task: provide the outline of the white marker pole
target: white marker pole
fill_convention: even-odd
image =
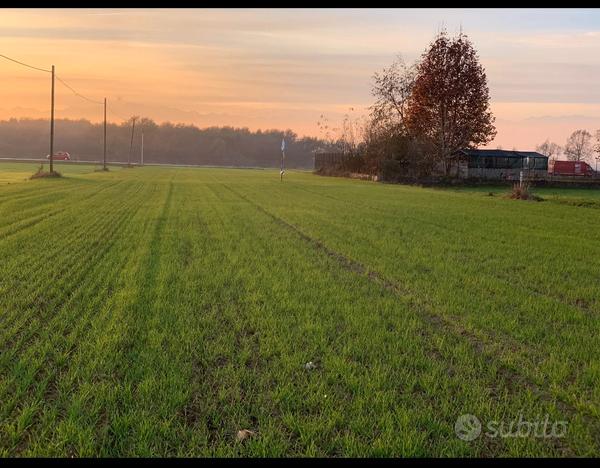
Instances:
[[[522,170],[520,172],[519,185],[522,189],[523,185],[523,172]]]
[[[282,155],[281,162],[280,177],[280,181],[282,181],[283,176],[284,172],[284,168],[285,148],[285,140],[283,137],[281,147]]]

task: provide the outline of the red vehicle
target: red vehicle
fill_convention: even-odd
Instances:
[[[549,174],[556,175],[581,176],[594,176],[595,172],[591,166],[587,163],[582,161],[565,161],[553,160],[549,161],[548,170]]]
[[[70,155],[68,152],[60,151],[55,153],[54,152],[53,160],[71,160]],[[49,159],[50,159],[50,155],[47,155],[46,158]]]

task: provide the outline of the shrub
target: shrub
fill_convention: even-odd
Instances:
[[[511,193],[509,194],[509,198],[514,199],[526,200],[537,201],[542,201],[542,198],[535,195],[531,192],[529,183],[526,182],[522,184],[518,183],[514,184]]]

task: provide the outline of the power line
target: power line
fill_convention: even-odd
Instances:
[[[85,96],[79,93],[63,80],[60,77],[56,76],[56,79],[60,82],[66,87],[79,97],[95,104],[103,105],[105,103],[98,101],[96,101]]]
[[[76,95],[88,101],[93,103],[102,105],[103,102],[93,100],[85,96],[78,92],[71,86],[62,79],[55,75],[55,78],[70,90]],[[11,58],[0,53],[0,57],[4,58],[13,62],[29,68],[50,73],[53,71],[44,69],[27,64]]]
[[[106,171],[106,131],[107,122],[106,118],[107,108],[107,100],[105,97],[103,102],[92,99],[78,92],[64,80],[59,77],[55,74],[55,67],[53,64],[51,70],[36,67],[4,55],[0,53],[0,57],[25,67],[44,72],[51,73],[52,77],[51,85],[51,116],[50,123],[51,127],[50,136],[50,173],[53,173],[53,161],[54,151],[53,147],[54,139],[54,115],[55,79],[71,91],[75,95],[89,102],[104,106],[104,138],[103,161],[103,166]],[[128,165],[130,165],[130,161],[135,125],[136,117],[133,117],[132,128],[132,137],[129,154]],[[121,116],[111,109],[110,111],[126,123],[129,119]],[[142,162],[143,160],[143,148],[142,150]],[[143,133],[142,135],[142,146],[143,144]]]
[[[55,75],[55,79],[59,81],[63,85],[69,89],[73,94],[89,102],[100,105],[104,105],[104,102],[94,100],[82,94],[77,91],[70,85],[66,81]],[[2,54],[0,54],[0,57],[18,64],[32,69],[49,73],[52,73],[52,70],[45,69],[33,66]],[[129,119],[122,116],[110,108],[109,107],[109,112],[113,114],[120,119],[124,121],[128,121]]]
[[[123,120],[123,121],[127,121],[131,118],[126,118],[117,113],[111,108],[109,108],[108,111],[117,117]]]
[[[46,69],[44,69],[30,65],[27,64],[11,58],[7,56],[0,54],[0,57],[4,58],[8,60],[16,63],[26,67],[45,72],[50,73],[53,71]]]

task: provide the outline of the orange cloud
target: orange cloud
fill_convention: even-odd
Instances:
[[[461,24],[478,48],[481,62],[486,68],[499,132],[494,145],[530,149],[548,137],[560,143],[576,128],[600,129],[600,98],[594,78],[600,70],[600,58],[589,53],[598,45],[598,30],[546,30],[518,25],[526,19],[528,12],[481,12],[466,10],[206,10],[78,9],[30,10],[4,10],[0,18],[1,53],[44,68],[56,64],[57,74],[83,94],[95,100],[109,99],[109,118],[142,114],[159,121],[169,120],[200,125],[229,125],[256,128],[291,128],[300,134],[318,135],[316,120],[324,113],[333,121],[340,120],[350,106],[362,112],[372,101],[370,86],[372,74],[390,63],[399,52],[409,61],[419,56],[444,21],[452,33]],[[49,112],[49,76],[0,59],[0,118],[25,116],[46,117]],[[57,116],[99,121],[102,109],[79,98],[57,82],[56,94]]]

